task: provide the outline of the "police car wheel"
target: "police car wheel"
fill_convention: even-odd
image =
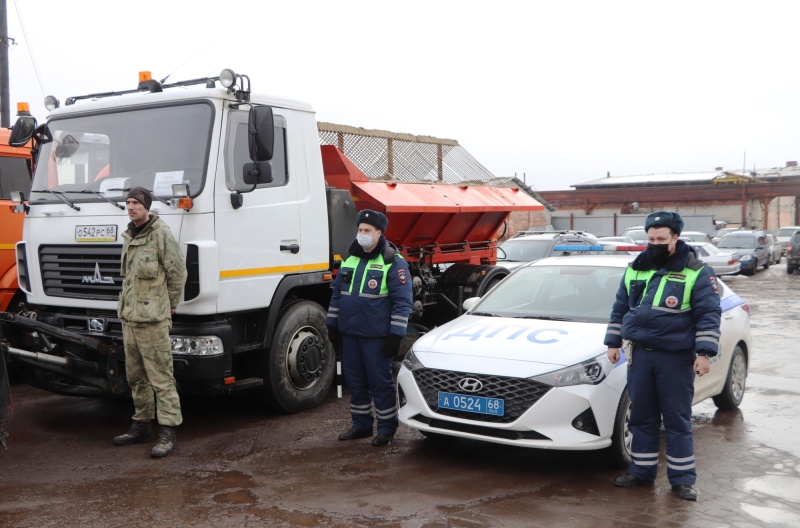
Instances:
[[[630,455],[632,435],[628,427],[628,421],[630,416],[631,402],[627,387],[623,392],[616,412],[614,426],[612,433],[612,444],[605,451],[609,467],[617,469],[624,469],[628,467],[631,461],[631,453]]]
[[[264,384],[261,388],[262,401],[279,412],[293,413],[316,406],[322,402],[327,395],[332,385],[335,368],[335,355],[327,338],[325,327],[325,311],[318,303],[299,299],[283,307],[274,331],[270,349],[265,357],[264,374]]]
[[[731,359],[725,383],[722,392],[718,395],[713,397],[714,404],[721,410],[728,410],[737,408],[743,399],[746,385],[747,369],[748,369],[747,362],[741,347],[737,345],[734,350]]]

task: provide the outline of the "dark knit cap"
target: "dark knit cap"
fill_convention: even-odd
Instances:
[[[152,202],[153,198],[151,193],[146,188],[142,187],[135,187],[130,190],[127,196],[127,199],[134,199],[141,203],[149,212]]]
[[[371,225],[382,232],[385,232],[388,225],[388,218],[382,213],[372,210],[365,209],[359,212],[356,218],[356,225],[360,225],[362,223],[366,223]]]
[[[666,227],[671,229],[676,234],[680,234],[684,226],[684,221],[678,212],[672,212],[661,211],[652,213],[646,218],[645,225],[645,229],[646,233],[651,227]]]

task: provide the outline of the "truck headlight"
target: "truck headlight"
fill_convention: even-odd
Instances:
[[[210,356],[223,354],[224,348],[221,339],[216,336],[170,336],[172,353],[174,355]]]
[[[556,387],[569,386],[583,384],[597,385],[606,378],[611,369],[611,365],[605,352],[590,360],[553,372],[531,378],[535,381]]]

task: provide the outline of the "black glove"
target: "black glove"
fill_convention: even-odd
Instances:
[[[327,326],[328,337],[334,349],[338,353],[340,353],[342,345],[342,338],[340,333],[337,327],[333,326]]]
[[[400,335],[390,334],[386,339],[381,347],[381,351],[383,355],[386,359],[393,358],[399,353],[400,346],[402,339]]]

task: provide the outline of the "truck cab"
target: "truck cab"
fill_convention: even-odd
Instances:
[[[37,127],[38,161],[26,208],[23,241],[17,244],[21,283],[34,316],[7,330],[15,350],[37,348],[53,358],[46,369],[31,369],[32,383],[57,392],[87,395],[111,394],[126,391],[117,304],[122,278],[120,274],[121,236],[130,223],[124,204],[128,190],[139,185],[152,191],[155,198],[150,212],[168,224],[185,253],[189,277],[173,320],[172,341],[176,380],[183,391],[209,393],[261,386],[265,400],[288,412],[317,404],[331,386],[333,363],[324,328],[324,312],[331,281],[326,194],[313,109],[304,102],[249,93],[249,78],[226,70],[219,77],[163,86],[145,76],[135,90],[69,98],[63,107],[53,97],[47,123]],[[67,331],[69,339],[37,341],[43,335],[31,321]],[[42,361],[11,352],[16,360],[41,366]],[[281,348],[280,358],[264,359],[263,350]],[[288,319],[295,321],[276,339],[274,330]]]

